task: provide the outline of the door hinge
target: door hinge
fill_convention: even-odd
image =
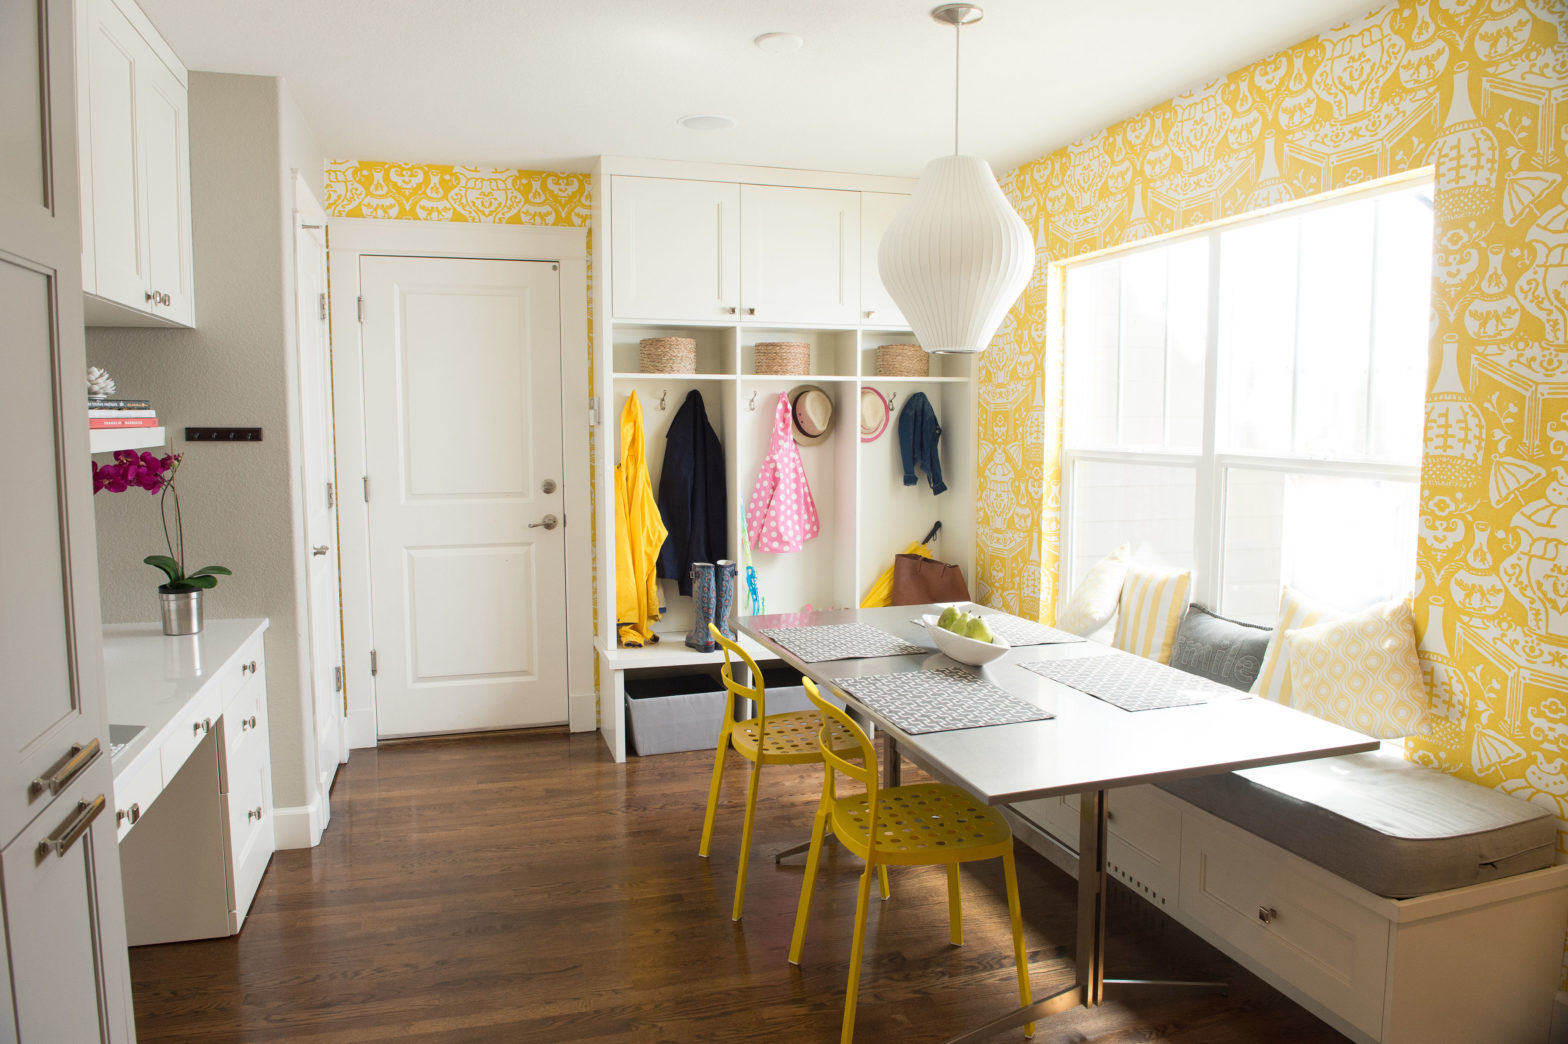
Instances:
[[[362,295],[357,298],[357,317],[359,322],[363,323],[365,316],[365,301]]]
[[[590,397],[588,403],[589,421],[590,427],[597,427],[600,423],[600,401],[598,397]]]
[[[372,677],[376,676],[378,671],[377,658],[377,652],[374,650],[370,650],[370,670]]]
[[[364,502],[368,503],[369,499],[368,475],[362,478],[362,493]]]
[[[319,294],[319,318],[325,321],[328,317],[328,295],[324,292]]]
[[[343,692],[343,668],[340,666],[334,666],[334,692]]]
[[[326,483],[326,496],[327,506],[329,509],[335,507],[335,493],[334,484],[330,481]]]

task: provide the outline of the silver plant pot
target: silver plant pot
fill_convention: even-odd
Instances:
[[[202,589],[170,591],[166,586],[159,586],[159,593],[164,635],[174,636],[195,634],[202,629]]]

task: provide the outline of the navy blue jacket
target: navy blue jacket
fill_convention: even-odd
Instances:
[[[941,429],[928,398],[924,393],[916,392],[907,399],[899,414],[898,423],[898,434],[904,472],[903,484],[908,486],[917,484],[916,468],[922,468],[927,474],[933,494],[940,494],[947,488],[942,477],[938,451]]]
[[[689,392],[666,433],[666,446],[656,502],[668,534],[657,558],[656,576],[676,580],[680,595],[691,595],[690,567],[693,562],[716,562],[727,557],[727,493],[723,448],[708,420],[701,394],[695,389]]]

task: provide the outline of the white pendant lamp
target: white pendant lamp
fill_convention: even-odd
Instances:
[[[1033,274],[1035,251],[1030,231],[1005,198],[987,161],[958,154],[958,39],[961,26],[979,21],[984,11],[974,4],[956,3],[934,8],[930,17],[955,29],[955,110],[954,155],[932,160],[922,173],[912,197],[885,231],[878,252],[878,267],[884,286],[905,316],[918,343],[931,353],[977,353],[983,350]]]

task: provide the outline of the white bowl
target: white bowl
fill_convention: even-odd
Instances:
[[[939,626],[937,616],[926,614],[921,617],[923,625],[940,652],[952,659],[968,665],[981,666],[1002,656],[1012,648],[1003,637],[996,636],[994,642],[989,643],[958,635]]]

